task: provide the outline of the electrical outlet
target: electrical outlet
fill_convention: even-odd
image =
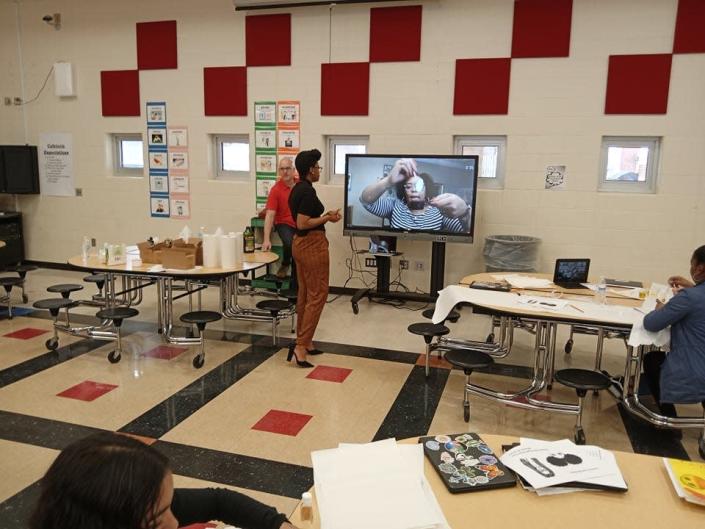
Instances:
[[[365,261],[365,266],[369,268],[376,268],[376,259],[374,258],[366,258]]]
[[[75,196],[78,197],[82,197],[83,195],[82,188],[75,188]]]
[[[409,266],[409,261],[407,260],[400,260],[400,268],[403,270],[408,270]]]
[[[414,264],[414,269],[417,271],[424,271],[425,268],[424,263],[423,261],[415,261]]]
[[[97,238],[91,238],[91,247],[96,247],[97,242],[96,239]]]
[[[10,97],[3,97],[4,105],[8,106],[12,104],[12,98]]]
[[[13,100],[13,104],[16,105],[22,105],[23,102],[21,97],[14,97]]]

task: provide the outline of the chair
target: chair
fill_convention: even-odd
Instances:
[[[47,291],[53,293],[60,293],[63,298],[68,299],[72,292],[78,291],[83,289],[83,285],[73,284],[59,284],[57,285],[53,285],[47,288]]]
[[[610,388],[611,383],[610,379],[602,373],[585,369],[569,368],[556,371],[554,375],[554,379],[561,384],[575,389],[578,397],[578,413],[576,423],[574,430],[574,439],[576,444],[585,444],[585,434],[582,425],[582,416],[583,412],[584,398],[589,390],[598,391]]]
[[[445,360],[455,367],[462,369],[465,375],[465,381],[463,403],[464,421],[468,423],[470,418],[469,397],[469,389],[470,385],[469,378],[474,369],[490,367],[494,362],[491,356],[484,352],[472,349],[453,349],[445,353]]]
[[[185,323],[194,324],[198,327],[200,342],[200,351],[194,358],[192,362],[193,366],[198,369],[204,365],[205,357],[205,341],[204,332],[207,324],[213,322],[220,320],[223,316],[219,313],[214,311],[191,311],[180,316],[180,320]]]
[[[272,320],[272,344],[277,346],[277,328],[279,313],[283,311],[290,310],[293,306],[289,301],[279,300],[262,300],[256,304],[257,309],[266,310],[270,312]]]
[[[121,339],[121,327],[124,319],[130,318],[138,315],[139,313],[136,309],[128,307],[111,307],[102,309],[96,313],[96,317],[97,317],[103,320],[111,320],[116,329],[117,341],[117,346],[115,350],[111,351],[108,355],[108,360],[112,363],[116,363],[120,361],[122,352]]]
[[[20,277],[0,277],[0,285],[5,288],[6,294],[1,301],[3,302],[7,302],[8,312],[8,318],[11,319],[13,318],[12,311],[12,303],[11,292],[13,287],[22,285],[25,280]]]
[[[295,309],[297,302],[297,290],[287,289],[279,292],[279,296],[285,298],[288,302],[292,304],[293,308],[291,318],[291,333],[296,333],[296,313]]]
[[[423,336],[426,345],[425,358],[425,375],[427,379],[431,371],[429,365],[431,352],[439,347],[438,340],[436,343],[432,343],[434,338],[439,338],[442,336],[447,335],[450,331],[445,325],[439,324],[427,323],[415,323],[408,326],[408,331],[414,334]]]
[[[452,323],[456,323],[460,318],[460,314],[455,310],[451,310],[444,320],[440,323],[444,325],[447,320]],[[422,312],[422,316],[428,319],[432,319],[435,309],[431,308],[432,309],[427,309]]]
[[[100,273],[94,273],[83,277],[83,282],[94,283],[100,292],[96,295],[99,299],[103,299],[103,288],[105,284],[106,278],[106,274]]]
[[[57,328],[58,316],[61,309],[64,308],[68,309],[76,305],[77,303],[69,299],[59,298],[50,298],[39,300],[33,303],[33,307],[40,309],[48,310],[54,319],[53,326],[53,337],[49,339],[45,342],[45,346],[51,351],[57,350],[59,342]]]
[[[38,267],[34,265],[24,264],[19,264],[6,267],[5,271],[17,273],[22,280],[22,282],[19,286],[22,292],[22,302],[27,304],[28,300],[28,296],[26,294],[24,285],[27,273],[38,269]]]

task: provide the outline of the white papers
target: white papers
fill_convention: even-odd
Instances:
[[[626,490],[627,486],[622,476],[613,454],[596,446],[579,446],[566,439],[553,442],[522,438],[520,445],[506,452],[499,460],[522,477],[536,490],[572,482],[576,482]]]
[[[361,445],[341,445],[336,449],[316,451],[311,454],[314,472],[314,479],[322,529],[443,529],[450,529],[423,473],[423,447],[419,445],[397,445],[393,438],[382,441]]]
[[[550,288],[555,287],[554,283],[550,280],[546,279],[524,276],[517,274],[500,274],[491,276],[497,280],[504,280],[511,284],[512,287],[521,289],[530,288]]]

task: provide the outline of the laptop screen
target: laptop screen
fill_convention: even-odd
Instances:
[[[556,261],[553,282],[557,284],[564,283],[582,283],[587,282],[590,262],[590,259],[558,259]]]

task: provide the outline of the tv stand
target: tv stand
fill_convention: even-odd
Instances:
[[[377,275],[376,289],[363,288],[358,290],[351,299],[351,303],[354,314],[359,314],[359,301],[365,297],[371,302],[375,297],[387,300],[400,300],[409,301],[432,302],[437,298],[439,290],[443,289],[445,256],[445,242],[433,242],[431,271],[430,294],[426,294],[410,292],[393,292],[389,290],[389,283],[391,263],[391,257],[401,256],[401,253],[386,255],[374,254],[376,263]]]

